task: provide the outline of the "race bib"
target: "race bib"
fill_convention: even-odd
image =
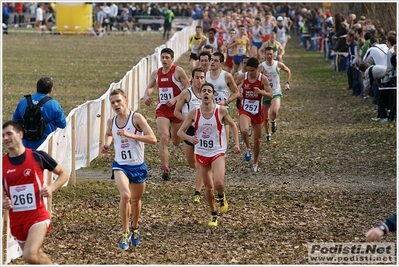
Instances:
[[[221,92],[217,92],[217,90],[214,95],[214,103],[216,103],[217,105],[218,101],[224,101],[227,99],[223,96],[225,95]]]
[[[193,45],[192,48],[192,52],[193,54],[197,54],[198,48],[198,46],[197,45]]]
[[[240,56],[245,54],[245,46],[237,46],[237,55],[239,55]]]
[[[199,143],[195,144],[201,149],[205,149],[205,150],[214,148],[214,147],[216,143],[214,139],[214,135],[212,135],[212,131],[211,128],[203,127],[205,128],[201,129],[201,133],[198,135],[197,136],[199,140]]]
[[[34,210],[37,208],[36,203],[36,201],[34,189],[34,185],[32,184],[22,184],[24,185],[11,186],[10,189],[10,194],[14,213],[15,212],[21,212],[25,211]]]
[[[231,48],[230,48],[226,51],[228,52],[228,56],[233,57],[234,55],[233,49]]]
[[[174,97],[173,88],[171,87],[167,87],[169,88],[159,88],[159,98],[160,104],[166,104],[166,102]]]
[[[243,105],[243,109],[248,112],[254,115],[258,114],[259,112],[259,104],[260,104],[259,100],[257,100],[245,99]]]

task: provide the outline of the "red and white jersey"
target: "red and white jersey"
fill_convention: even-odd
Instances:
[[[34,222],[39,218],[41,220],[50,219],[44,200],[40,193],[40,192],[44,185],[43,171],[40,166],[35,160],[31,149],[26,148],[26,159],[19,165],[13,165],[10,161],[8,155],[3,155],[3,188],[6,194],[11,200],[13,208],[9,211],[10,221],[10,227],[18,225],[22,225],[27,223]]]
[[[175,75],[176,65],[173,65],[169,71],[168,73],[164,74],[162,72],[162,68],[159,68],[157,73],[157,77],[156,81],[158,86],[158,100],[159,102],[156,108],[157,110],[161,105],[165,105],[168,100],[173,98],[179,95],[184,88],[183,87],[182,83],[176,80]]]
[[[195,135],[196,135],[199,141],[194,147],[194,152],[195,154],[207,157],[212,157],[218,154],[225,153],[227,148],[226,136],[225,132],[225,128],[220,118],[220,105],[216,105],[212,117],[209,119],[205,119],[201,114],[201,109],[200,107],[196,109],[196,116],[194,122]]]
[[[259,114],[259,112],[263,112],[262,105],[263,100],[263,96],[259,94],[255,93],[254,88],[257,87],[261,89],[262,91],[262,75],[260,72],[255,82],[251,83],[248,79],[248,72],[244,73],[244,79],[242,83],[241,87],[243,98],[241,101],[241,104],[240,109],[248,112],[254,115]]]

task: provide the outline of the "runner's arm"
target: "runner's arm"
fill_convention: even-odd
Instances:
[[[239,138],[238,130],[236,125],[234,121],[228,113],[227,108],[223,106],[220,107],[221,119],[224,121],[229,125],[231,133],[232,133],[235,144],[235,153],[240,153],[240,149]]]
[[[137,125],[140,130],[142,131],[143,135],[135,135],[131,138],[136,140],[147,144],[151,144],[153,145],[157,144],[157,139],[152,129],[149,125],[147,121],[142,114],[138,113],[134,113],[134,118],[133,118],[135,125]]]
[[[183,140],[188,141],[194,145],[198,143],[198,139],[196,135],[192,136],[186,134],[187,129],[193,124],[195,118],[196,110],[197,109],[194,109],[190,110],[183,122],[177,133],[178,136]]]
[[[230,73],[226,72],[226,77],[225,77],[227,85],[229,86],[231,93],[230,97],[225,101],[225,105],[230,103],[232,102],[240,96],[240,91],[239,93],[238,87],[233,77]]]
[[[182,91],[182,92],[179,96],[178,100],[175,105],[174,114],[174,116],[183,121],[185,118],[182,113],[181,110],[184,104],[188,101],[187,99],[190,93],[187,89],[186,89]]]
[[[104,143],[101,149],[101,153],[107,153],[109,148],[111,144],[113,139],[112,132],[112,118],[109,118],[107,121],[107,126],[105,134]]]
[[[151,104],[152,100],[151,97],[150,97],[154,89],[154,87],[156,84],[156,82],[157,70],[154,70],[151,74],[149,83],[148,84],[143,98],[144,102],[147,106]]]

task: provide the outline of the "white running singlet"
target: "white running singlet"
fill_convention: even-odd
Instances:
[[[114,138],[115,156],[115,160],[118,164],[123,165],[128,165],[132,166],[137,165],[141,165],[144,161],[144,143],[135,140],[127,137],[118,135],[117,132],[120,129],[124,129],[130,133],[140,135],[144,134],[134,126],[133,120],[134,112],[131,112],[126,125],[120,128],[116,125],[116,121],[117,115],[113,118],[112,125],[112,134]]]
[[[194,147],[194,153],[201,156],[210,157],[226,152],[227,146],[225,128],[223,124],[220,119],[220,104],[215,106],[214,113],[210,119],[205,119],[201,114],[201,108],[196,108],[196,116],[194,122],[195,135],[196,135],[199,141]]]

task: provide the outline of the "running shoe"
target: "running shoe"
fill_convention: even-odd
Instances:
[[[138,229],[135,229],[133,232],[131,239],[131,242],[133,246],[138,246],[138,245],[140,241],[140,237]]]
[[[130,237],[130,235],[126,233],[127,234],[122,234],[122,236],[121,240],[119,244],[119,248],[123,250],[124,250],[128,249],[129,245]]]
[[[223,197],[224,198],[219,198],[220,204],[220,213],[223,214],[227,213],[228,209],[228,203],[224,192]]]
[[[271,121],[271,129],[274,134],[277,130],[277,123],[275,121]]]
[[[208,224],[208,225],[212,227],[216,227],[218,224],[218,217],[217,215],[213,215],[212,214],[211,219]]]
[[[267,133],[266,136],[266,142],[270,142],[271,140],[271,134]]]
[[[248,131],[248,135],[251,136],[252,136],[253,130],[252,132],[252,127],[250,126]]]
[[[375,117],[370,119],[373,121],[380,121],[380,118],[379,117]]]
[[[259,172],[259,169],[258,164],[253,164],[253,168],[252,166],[254,172]]]
[[[249,149],[246,149],[246,151],[244,155],[244,157],[246,161],[250,161],[251,159],[251,153]]]
[[[165,168],[164,167],[162,176],[163,180],[167,181],[170,180],[170,170],[169,168]]]
[[[239,144],[242,145],[244,144],[242,137],[240,137]]]
[[[200,195],[194,195],[194,204],[200,204]]]

